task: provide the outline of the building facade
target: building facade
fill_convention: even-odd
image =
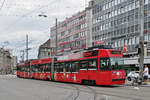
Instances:
[[[38,59],[47,58],[51,56],[50,53],[51,49],[50,46],[50,39],[49,39],[39,47],[38,54]]]
[[[17,60],[18,62],[17,56],[12,56],[11,63],[11,73],[14,74],[15,74],[17,70],[17,65],[16,67],[17,63]]]
[[[51,50],[50,41],[52,40],[48,39],[46,42],[41,45],[40,46],[38,52],[38,59],[47,58],[52,56],[50,54]]]
[[[139,0],[91,0],[90,5],[90,6],[92,9],[92,36],[93,44],[98,45],[102,44],[100,43],[112,45],[115,48],[123,50],[124,45],[126,45],[128,48],[128,53],[127,55],[124,51],[124,55],[128,57],[134,57],[138,56],[137,54],[137,50],[136,46],[139,44],[140,30],[140,11],[139,6],[140,8],[140,4]],[[145,56],[150,56],[150,12],[150,0],[143,0],[144,2],[144,41],[148,42],[147,43],[147,45],[145,47]]]
[[[6,50],[2,48],[0,48],[0,73],[3,74],[12,74],[13,73],[15,68],[17,64],[17,57],[13,56],[12,55],[11,51],[10,50]]]
[[[79,12],[75,14],[71,17],[67,18],[63,21],[58,23],[57,26],[57,36],[56,33],[56,26],[51,27],[51,47],[53,48],[51,52],[51,54],[52,56],[56,54],[56,45],[57,47],[57,54],[63,54],[69,52],[69,53],[74,51],[86,48],[92,46],[91,29],[92,29],[90,25],[91,21],[91,14],[92,16],[91,10],[90,8],[86,8],[86,10]]]

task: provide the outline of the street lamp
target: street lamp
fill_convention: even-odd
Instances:
[[[57,40],[58,42],[57,37],[57,21],[58,21],[56,17],[56,37],[55,44],[56,42],[55,46],[56,45],[55,51],[56,49],[56,52],[52,57],[51,70],[51,79],[54,80],[54,62],[55,58],[57,55],[57,50],[58,48],[57,43],[58,45]],[[47,17],[47,15],[41,14],[37,15],[40,17]],[[50,44],[50,43],[49,42],[49,44]]]
[[[41,14],[37,15],[40,17],[47,17],[47,15]]]

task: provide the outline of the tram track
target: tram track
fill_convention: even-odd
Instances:
[[[78,99],[81,92],[87,93],[91,94],[92,92],[93,94],[94,95],[92,100],[96,100],[97,96],[100,95],[106,95],[120,98],[124,99],[133,100],[141,100],[139,95],[135,94],[133,95],[135,96],[130,95],[126,96],[124,93],[124,91],[118,91],[119,90],[123,87],[119,88],[121,87],[117,88],[114,89],[117,90],[117,91],[114,91],[113,89],[109,90],[111,89],[108,89],[112,87],[106,88],[107,90],[104,89],[104,87],[98,88],[97,87],[99,86],[92,86],[94,87],[85,85],[84,86],[82,85],[67,83],[63,84],[65,83],[57,82],[51,82],[39,81],[38,83],[39,85],[50,86],[56,87],[60,88],[67,89],[71,90],[76,91],[76,96],[75,94],[67,96],[68,98],[72,96],[74,97],[74,98],[70,100],[77,100]],[[125,89],[125,91],[130,89],[123,88]],[[68,100],[69,100],[71,99],[67,99]],[[32,81],[34,81],[33,79]],[[36,83],[37,85],[37,82]]]
[[[71,84],[71,86],[75,88],[76,90],[76,95],[73,99],[73,100],[77,100],[77,98],[79,98],[80,91],[79,88],[74,85]]]
[[[97,96],[97,94],[95,90],[88,86],[87,86],[93,93],[94,94],[93,99],[94,100],[96,100]]]

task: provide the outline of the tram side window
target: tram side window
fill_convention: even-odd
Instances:
[[[20,71],[21,70],[19,65],[18,67],[17,65],[17,71]]]
[[[36,69],[35,65],[34,64],[32,67],[31,65],[31,70],[32,72],[36,72],[35,68]]]
[[[46,64],[45,72],[51,72],[51,68],[50,64]]]
[[[60,69],[59,67],[60,72],[63,72],[64,68],[64,63],[60,63]]]
[[[79,62],[73,62],[72,65],[72,72],[78,72],[79,68]]]
[[[25,68],[23,67],[22,66],[20,71],[23,72],[25,71]]]
[[[25,72],[29,72],[29,69],[26,65],[25,68]]]
[[[40,65],[38,69],[39,72],[44,72],[43,67],[43,65]]]
[[[66,62],[65,65],[66,72],[71,72],[71,63],[70,62]]]
[[[37,72],[40,72],[40,69],[38,65],[35,67],[35,71]]]
[[[57,72],[57,65],[58,67],[57,63],[54,63],[54,72]]]
[[[44,64],[43,66],[42,64],[43,70],[43,72],[49,72],[49,68],[48,64]]]
[[[39,66],[38,65],[34,65],[32,70],[34,71],[32,72],[38,72],[39,70]]]
[[[88,61],[88,68],[97,69],[97,60],[96,59],[92,59]]]
[[[60,63],[56,63],[54,64],[55,68],[54,66],[54,71],[59,72],[60,72]]]
[[[26,72],[29,72],[29,68],[30,67],[26,66]]]
[[[80,69],[87,69],[88,63],[88,61],[80,61]]]
[[[38,69],[38,72],[42,72],[42,66],[40,65]]]

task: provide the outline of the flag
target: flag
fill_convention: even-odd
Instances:
[[[124,52],[128,54],[128,46],[124,44],[123,47]]]

